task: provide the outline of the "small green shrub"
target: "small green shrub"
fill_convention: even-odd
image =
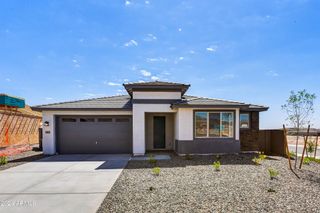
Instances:
[[[261,154],[260,153],[259,158],[261,161],[266,159],[267,157],[267,155]]]
[[[279,174],[280,173],[276,170],[271,168],[268,169],[269,175],[271,180],[275,179]]]
[[[252,162],[256,165],[261,165],[261,159],[256,157],[255,156],[252,160]]]
[[[306,152],[310,154],[314,152],[315,150],[315,143],[314,142],[310,140],[310,141],[307,142],[307,145]]]
[[[289,156],[291,159],[295,159],[296,155],[294,151],[290,151],[289,154]]]
[[[272,188],[270,188],[269,187],[268,192],[276,192],[276,190]]]
[[[311,161],[312,160],[308,157],[305,157],[303,160],[303,164],[310,165]]]
[[[160,174],[160,168],[159,167],[155,167],[152,169],[152,173],[157,176],[161,175]]]
[[[220,171],[221,164],[220,161],[215,161],[213,164],[213,166],[215,170],[216,171]]]
[[[317,159],[313,157],[309,157],[310,161],[320,164],[320,159]]]
[[[4,165],[8,163],[8,160],[6,155],[2,154],[1,156],[0,154],[0,165]]]
[[[185,159],[188,160],[192,160],[193,158],[191,155],[187,154],[186,156],[185,154]]]
[[[155,189],[155,188],[151,186],[150,188],[149,186],[149,191],[154,191]]]

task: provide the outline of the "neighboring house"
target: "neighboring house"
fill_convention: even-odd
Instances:
[[[172,150],[179,154],[239,153],[242,149],[248,150],[248,142],[256,143],[250,139],[259,129],[259,112],[268,110],[268,107],[248,104],[239,102],[191,96],[185,94],[190,85],[177,83],[155,81],[142,83],[129,83],[124,85],[128,95],[115,96],[37,106],[32,108],[43,112],[43,147],[45,155],[58,153],[62,154],[95,153],[132,153],[136,155],[144,155],[146,151],[161,150]],[[246,146],[242,146],[240,142],[242,131],[245,136],[243,140]]]

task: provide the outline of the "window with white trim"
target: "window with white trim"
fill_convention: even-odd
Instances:
[[[233,138],[234,136],[234,112],[220,112],[214,111],[210,112],[198,111],[200,112],[195,112],[195,137],[198,138]]]

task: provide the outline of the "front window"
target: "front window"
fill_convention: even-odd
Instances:
[[[249,113],[241,113],[240,116],[240,128],[247,129],[245,128],[250,128],[250,121],[249,123],[250,118]]]
[[[234,113],[232,112],[195,112],[195,137],[200,138],[232,138],[234,134]]]
[[[199,137],[206,137],[207,135],[207,113],[205,112],[196,112],[195,118],[196,126],[196,136]]]

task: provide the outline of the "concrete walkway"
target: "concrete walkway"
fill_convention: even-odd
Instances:
[[[96,212],[105,197],[117,179],[130,158],[130,155],[57,155],[9,169],[0,172],[0,212],[7,212],[5,213],[18,212],[46,213],[53,212]]]
[[[303,149],[303,145],[298,145],[298,156],[302,156]],[[289,144],[288,147],[289,145],[289,151],[291,151],[295,152],[296,148],[296,145]],[[320,158],[320,147],[317,148],[316,158]],[[314,153],[312,153],[311,155],[313,158],[314,154]],[[306,157],[306,152],[305,155]]]

